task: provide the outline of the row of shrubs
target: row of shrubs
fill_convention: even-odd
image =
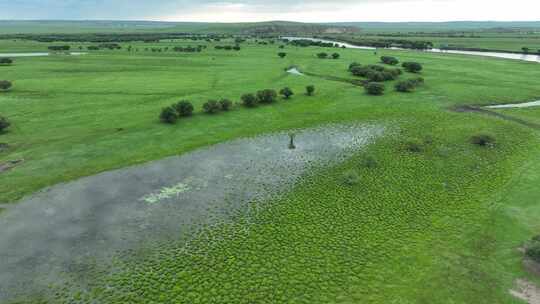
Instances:
[[[411,79],[398,82],[394,87],[396,91],[401,92],[413,92],[416,88],[424,83],[424,79],[420,77]],[[367,94],[372,95],[383,95],[386,88],[384,84],[377,82],[370,82],[366,84],[365,83],[364,87]]]
[[[194,105],[189,101],[183,100],[162,109],[159,116],[160,121],[165,123],[174,124],[178,119],[192,116],[194,111]],[[241,104],[249,109],[257,106],[260,104],[270,104],[276,102],[278,97],[278,92],[272,89],[265,89],[254,93],[248,93],[241,96]],[[202,105],[203,112],[209,114],[215,114],[222,111],[228,111],[232,109],[234,105],[231,100],[225,98],[220,100],[209,100]],[[279,91],[279,95],[283,96],[284,99],[289,99],[295,94],[290,88],[286,87]],[[311,96],[315,93],[315,86],[311,85],[306,87],[306,95]]]
[[[217,45],[216,47],[215,45],[215,49],[220,50],[231,50],[240,51],[241,49],[242,48],[238,45],[232,46],[228,45],[224,46]]]
[[[4,57],[2,58],[0,58],[0,65],[11,65],[13,63],[13,59]]]

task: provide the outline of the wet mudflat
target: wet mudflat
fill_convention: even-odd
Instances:
[[[49,285],[75,280],[84,281],[91,265],[104,265],[120,252],[140,248],[159,241],[187,239],[202,227],[226,221],[253,204],[270,199],[288,191],[306,174],[312,169],[339,163],[383,134],[385,128],[375,125],[349,124],[320,127],[295,132],[295,149],[289,149],[289,133],[285,132],[252,138],[236,140],[138,166],[108,172],[52,187],[28,197],[3,213],[0,219],[0,301],[13,297],[43,293]]]

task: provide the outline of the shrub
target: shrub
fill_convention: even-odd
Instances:
[[[404,62],[402,65],[405,70],[412,73],[419,73],[423,68],[421,64],[416,62]]]
[[[401,81],[396,84],[395,87],[396,91],[401,92],[411,92],[415,90],[416,85],[413,81],[409,80],[404,80],[406,81]]]
[[[530,258],[536,262],[540,263],[540,242],[538,236],[534,238],[533,238],[531,242],[525,246],[525,254]]]
[[[340,54],[336,53],[333,53],[332,56],[333,59],[339,59],[340,58]]]
[[[2,91],[6,91],[12,87],[12,83],[10,81],[4,80],[0,80],[0,90]]]
[[[220,111],[221,109],[221,105],[215,100],[208,100],[207,102],[203,104],[203,111],[206,113],[210,114],[214,114]]]
[[[284,52],[279,52],[278,55],[281,59],[282,58],[286,57],[287,54]]]
[[[289,99],[290,97],[294,95],[294,93],[290,88],[286,87],[281,90],[280,89],[280,93],[285,99]]]
[[[367,94],[372,95],[382,95],[384,94],[385,86],[382,84],[375,82],[371,82],[365,85],[365,90]]]
[[[172,107],[170,106],[162,109],[162,110],[159,117],[162,122],[172,124],[176,123],[176,122],[178,118],[178,114],[176,110]]]
[[[360,180],[360,177],[356,171],[352,170],[347,170],[343,175],[343,183],[348,186],[353,186],[359,184]]]
[[[325,59],[328,58],[328,54],[324,52],[320,52],[322,53],[318,53],[317,56],[317,57],[321,59]]]
[[[266,89],[257,92],[257,99],[259,103],[265,103],[267,104],[275,102],[277,98],[277,94],[275,90],[270,89]]]
[[[492,136],[488,134],[479,134],[471,137],[471,142],[476,145],[483,147],[492,146],[495,144],[495,138]]]
[[[423,142],[417,139],[411,139],[406,142],[405,143],[405,149],[410,152],[418,153],[423,151]]]
[[[382,56],[381,58],[381,62],[385,63],[384,64],[392,65],[396,65],[400,62],[399,61],[397,58],[388,56]]]
[[[252,108],[252,107],[256,107],[258,105],[258,101],[255,95],[250,93],[246,94],[245,94],[241,97],[242,103],[244,106]]]
[[[354,62],[350,64],[348,70],[352,72],[353,69],[363,66],[360,63]]]
[[[233,104],[231,100],[224,98],[225,99],[221,99],[219,102],[221,109],[221,110],[225,111],[229,111],[232,107]]]
[[[361,161],[361,166],[365,168],[374,168],[378,166],[378,164],[376,160],[373,156],[364,156]]]
[[[190,102],[186,100],[182,100],[173,106],[177,113],[178,117],[188,117],[192,115],[193,113],[194,108],[191,102]]]
[[[10,58],[0,58],[0,65],[11,65],[13,62],[14,61]]]
[[[306,88],[306,94],[309,96],[313,96],[315,92],[315,86],[313,85],[308,85]]]
[[[1,116],[0,117],[0,133],[2,133],[10,126],[10,122],[5,117]]]

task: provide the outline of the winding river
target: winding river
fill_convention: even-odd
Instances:
[[[439,53],[448,54],[455,54],[468,55],[490,57],[518,60],[540,63],[540,55],[528,54],[502,53],[504,52],[487,52],[471,51],[449,50],[445,50],[435,48],[426,50],[422,51],[423,52]],[[358,46],[347,43],[322,39],[313,38],[295,37],[280,37],[283,39],[287,39],[292,41],[297,40],[308,40],[317,42],[332,43],[340,47],[344,47],[353,49],[372,50],[377,49],[373,47],[362,46]],[[396,50],[404,50],[406,49],[400,48],[390,48]]]

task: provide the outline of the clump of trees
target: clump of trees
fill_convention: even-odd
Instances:
[[[12,86],[12,82],[11,82],[7,80],[0,80],[0,91],[5,91],[9,90]]]
[[[54,52],[69,51],[71,47],[68,45],[52,45],[54,46],[49,46],[48,49],[49,50]]]
[[[162,108],[162,109],[159,117],[162,122],[170,124],[175,124],[179,117],[175,109],[171,106],[169,106]]]
[[[224,46],[218,45],[214,47],[216,48],[214,49],[219,50],[224,50],[228,51],[232,50],[239,51],[241,50],[241,47],[238,45],[232,46],[228,45]]]
[[[313,85],[310,85],[306,86],[306,95],[309,96],[313,96],[315,92],[315,86]]]
[[[1,116],[0,117],[0,133],[6,132],[4,131],[11,125],[9,121],[5,117]]]
[[[192,116],[194,108],[191,102],[186,100],[182,100],[177,103],[167,107],[162,108],[161,112],[159,117],[161,121],[165,123],[174,124],[180,118]]]
[[[222,111],[228,111],[232,108],[233,104],[231,100],[224,98],[220,100],[219,103]]]
[[[200,46],[194,47],[190,46],[184,47],[177,46],[173,48],[173,51],[178,52],[184,52],[191,53],[200,52],[203,50],[203,46],[199,45]]]
[[[398,82],[395,86],[395,90],[399,92],[411,92],[415,90],[416,88],[424,83],[424,79],[420,77],[412,79],[410,79]]]
[[[285,99],[289,99],[290,97],[294,95],[294,92],[288,87],[286,87],[280,90],[280,95],[282,95]]]
[[[5,58],[0,58],[0,65],[10,65],[14,62],[13,61],[11,58],[7,58],[3,57]]]
[[[389,56],[382,56],[381,58],[381,62],[385,64],[392,65],[396,65],[400,62],[399,61],[397,58]]]
[[[416,62],[404,62],[402,65],[402,66],[407,72],[414,73],[418,73],[422,71],[423,70],[423,66],[420,63]]]
[[[386,68],[382,66],[376,65],[361,65],[357,63],[352,63],[349,67],[350,72],[355,76],[367,78],[369,82],[381,82],[394,80],[398,78],[402,73],[401,69],[396,68],[392,69]]]
[[[378,96],[379,95],[383,95],[385,90],[385,86],[383,84],[376,82],[368,82],[364,87],[367,94],[372,95]]]

